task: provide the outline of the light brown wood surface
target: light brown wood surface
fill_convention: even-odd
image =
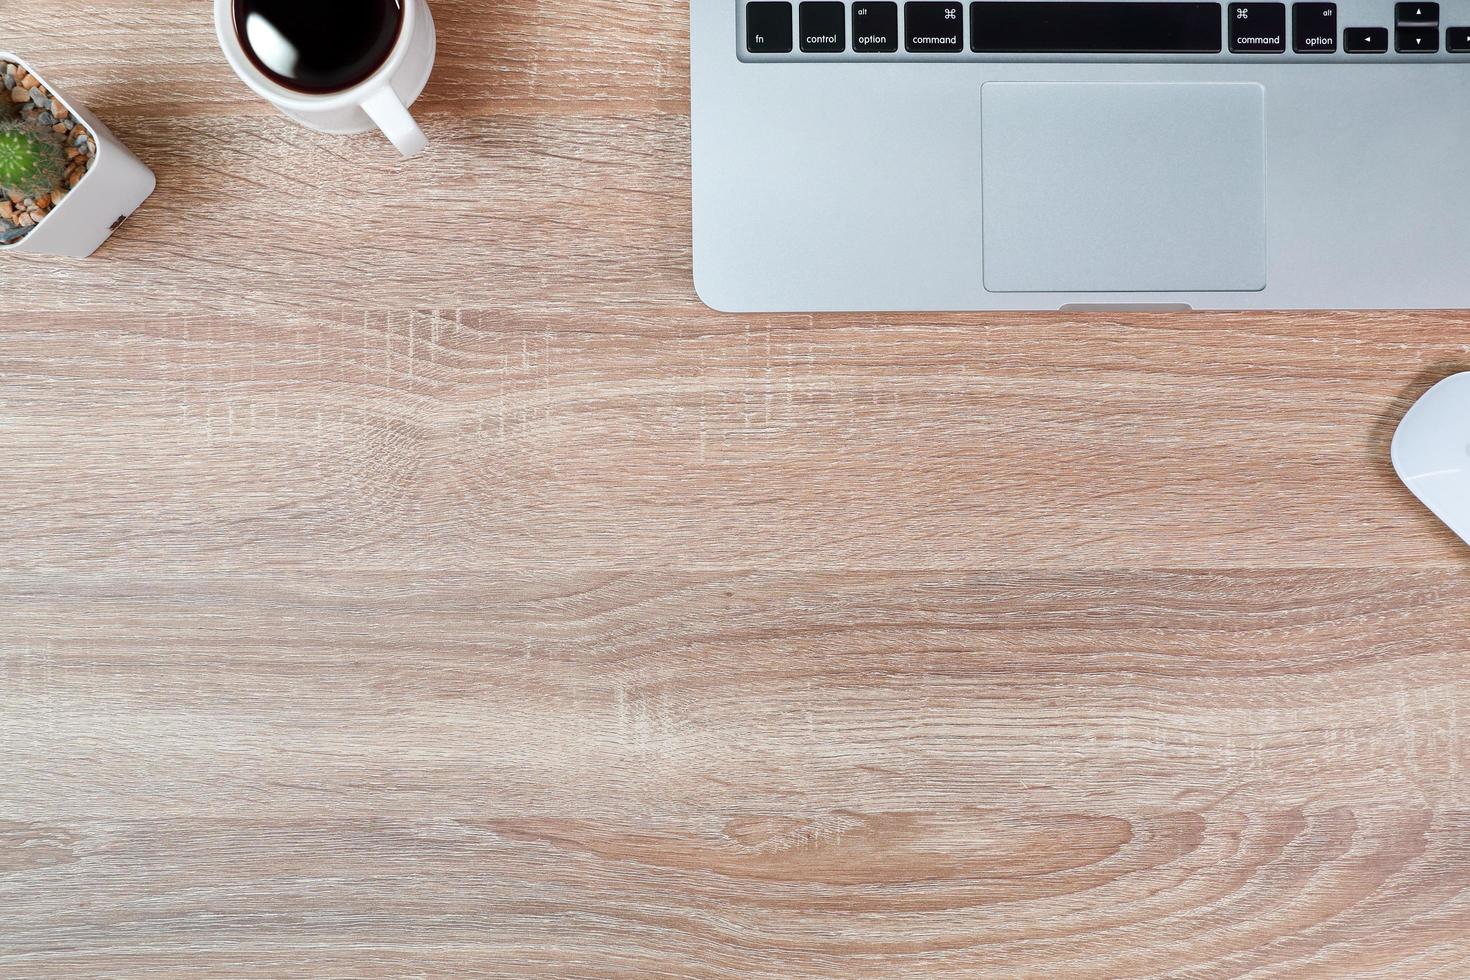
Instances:
[[[1470,977],[1470,554],[1394,481],[1386,446],[1400,414],[1431,382],[1470,365],[1466,314],[727,316],[704,310],[690,288],[686,6],[663,0],[509,3],[437,0],[440,66],[419,108],[434,148],[402,164],[381,139],[317,137],[250,97],[215,51],[206,2],[0,0],[2,39],[102,116],[159,173],[159,194],[91,261],[4,259],[0,344],[0,976],[473,976]]]

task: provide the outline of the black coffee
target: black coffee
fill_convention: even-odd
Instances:
[[[286,87],[313,94],[341,91],[366,80],[384,63],[397,42],[403,18],[400,0],[234,0],[234,27],[241,44],[255,66],[274,81]]]

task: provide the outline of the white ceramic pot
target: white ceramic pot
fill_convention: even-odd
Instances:
[[[272,103],[283,113],[317,132],[345,135],[380,129],[404,156],[412,156],[424,149],[428,141],[408,110],[426,87],[434,65],[437,45],[434,21],[426,0],[400,0],[403,18],[397,42],[385,60],[372,75],[360,83],[340,91],[324,94],[308,94],[283,87],[258,69],[242,47],[234,24],[234,0],[214,0],[217,38],[225,56],[238,76],[255,92]]]
[[[0,246],[0,251],[85,257],[94,252],[155,190],[155,175],[135,156],[85,107],[69,99],[29,64],[13,54],[0,49],[0,60],[14,63],[34,76],[54,99],[84,124],[95,142],[94,159],[86,174],[55,208],[23,238],[9,245]]]

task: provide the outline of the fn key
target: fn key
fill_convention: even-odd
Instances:
[[[787,0],[755,0],[746,4],[746,47],[748,52],[757,54],[788,53],[792,51],[792,4]]]

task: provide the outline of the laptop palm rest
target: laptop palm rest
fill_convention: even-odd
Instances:
[[[982,86],[982,204],[984,285],[993,292],[1073,292],[1256,291],[1266,286],[1264,89],[1255,83],[990,82]]]

